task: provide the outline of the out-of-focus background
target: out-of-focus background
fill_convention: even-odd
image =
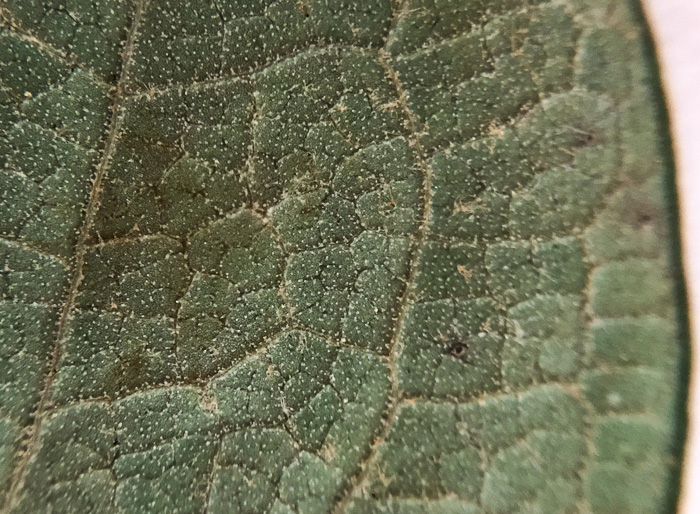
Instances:
[[[684,265],[689,298],[691,333],[693,343],[692,354],[700,355],[700,0],[642,0],[643,5],[657,49],[660,68],[669,111],[678,178]],[[689,407],[690,416],[679,512],[683,514],[700,514],[700,360],[692,359]]]

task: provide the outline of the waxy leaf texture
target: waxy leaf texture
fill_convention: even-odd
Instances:
[[[0,509],[14,513],[478,513],[646,513],[673,507],[683,429],[685,340],[668,134],[653,56],[636,1],[613,0],[2,0],[0,54]]]

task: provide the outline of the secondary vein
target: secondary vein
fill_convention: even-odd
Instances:
[[[45,413],[50,409],[52,392],[63,342],[65,338],[69,319],[74,306],[83,277],[83,268],[90,230],[98,208],[102,184],[116,145],[121,125],[121,112],[138,30],[149,0],[137,0],[134,16],[125,41],[122,56],[122,65],[119,78],[112,92],[111,116],[109,122],[102,156],[96,167],[95,175],[85,210],[85,216],[79,234],[76,246],[72,277],[59,318],[53,349],[49,359],[43,387],[37,407],[34,413],[34,422],[27,430],[26,447],[14,471],[12,483],[6,504],[10,511],[18,505],[26,479],[29,460],[35,453],[40,441],[39,433]]]

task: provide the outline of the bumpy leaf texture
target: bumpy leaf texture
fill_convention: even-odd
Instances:
[[[276,512],[426,513],[657,512],[671,504],[677,474],[683,334],[674,261],[668,151],[655,72],[636,3],[623,0],[211,0],[3,0],[0,44],[0,491],[8,512]]]

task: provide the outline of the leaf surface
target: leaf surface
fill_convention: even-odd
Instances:
[[[684,349],[682,314],[667,139],[655,72],[635,2],[603,0],[412,0],[188,1],[182,0],[5,0],[0,38],[0,444],[0,489],[7,512],[505,512],[656,512],[672,503],[678,467]]]

